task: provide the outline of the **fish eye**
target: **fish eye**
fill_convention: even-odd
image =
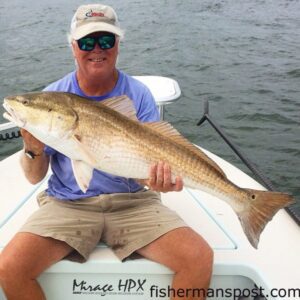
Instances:
[[[18,102],[24,105],[28,105],[29,104],[29,100],[26,98],[22,96],[17,96],[16,99]]]
[[[29,100],[28,100],[24,98],[23,98],[19,100],[21,101],[20,102],[24,105],[28,105],[29,104]]]

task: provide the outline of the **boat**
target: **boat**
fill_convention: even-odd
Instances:
[[[212,281],[207,293],[208,299],[253,299],[257,300],[268,299],[300,299],[300,261],[299,257],[300,249],[300,229],[298,225],[286,210],[281,209],[267,226],[261,236],[258,249],[254,249],[246,239],[236,215],[226,203],[203,191],[185,188],[180,192],[170,192],[161,195],[163,203],[177,212],[186,222],[190,226],[207,240],[214,250],[214,263]],[[86,263],[81,264],[65,260],[60,261],[46,270],[38,279],[48,300],[99,299],[142,299],[146,300],[155,299],[169,299],[173,292],[170,286],[173,274],[171,270],[159,264],[140,257],[130,258],[121,262],[105,244],[99,243]],[[32,185],[25,179],[19,163],[20,150],[0,162],[1,201],[0,206],[0,253],[29,215],[37,208],[36,197],[39,192],[45,189],[51,171],[47,174],[46,178],[36,185]],[[162,116],[164,115],[164,107],[179,100],[181,92],[179,85],[174,79],[160,76],[136,76],[137,79],[143,82],[149,87],[153,94]],[[229,179],[241,187],[266,190],[263,185],[231,164],[207,150],[200,148],[221,167]],[[0,124],[0,133],[15,130],[14,125],[10,123]],[[6,299],[0,287],[0,300]],[[9,132],[8,136],[17,135]],[[199,289],[194,294],[203,292]]]

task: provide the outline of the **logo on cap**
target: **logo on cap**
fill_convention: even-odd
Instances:
[[[93,12],[91,9],[90,11],[86,13],[86,17],[103,17],[105,16],[103,12]]]

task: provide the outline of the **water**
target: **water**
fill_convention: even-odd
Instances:
[[[139,0],[116,0],[104,2],[113,6],[118,13],[122,27],[126,29],[126,36],[121,46],[119,68],[133,75],[159,75],[172,77],[178,81],[182,90],[181,102],[166,108],[166,119],[174,125],[180,132],[192,141],[223,157],[242,169],[246,170],[237,158],[207,124],[199,128],[195,125],[202,115],[204,100],[209,100],[211,115],[233,140],[260,168],[279,190],[293,193],[298,200],[297,208],[300,213],[300,66],[299,62],[300,44],[300,2],[289,0],[227,0],[221,1],[205,0],[201,1],[189,0],[154,0],[150,2]],[[73,58],[66,41],[66,35],[71,17],[78,5],[94,1],[55,1],[12,0],[0,2],[0,97],[16,93],[40,90],[49,83],[61,77],[74,68]],[[16,140],[0,144],[0,158],[2,159],[21,147],[21,140]],[[5,121],[0,117],[0,123]]]

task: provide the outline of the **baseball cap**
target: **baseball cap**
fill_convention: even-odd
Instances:
[[[79,6],[72,19],[71,24],[71,29],[70,34],[73,39],[77,40],[85,36],[94,32],[103,31],[112,33],[117,35],[121,37],[123,36],[123,32],[119,26],[118,19],[116,13],[112,7],[106,5],[100,4],[89,4]]]

